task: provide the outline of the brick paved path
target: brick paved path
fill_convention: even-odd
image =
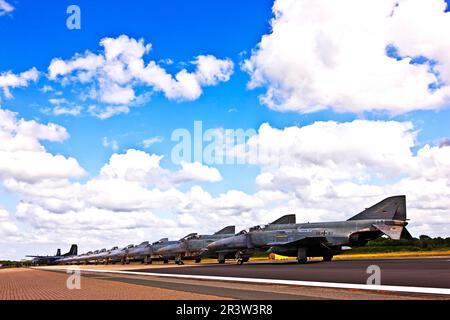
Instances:
[[[81,280],[81,290],[68,290],[66,284],[69,275],[53,272],[31,269],[5,269],[0,271],[0,300],[105,300],[167,300],[172,299],[187,300],[210,299],[221,299],[220,297],[191,293],[138,285],[122,283],[111,281],[82,277]]]

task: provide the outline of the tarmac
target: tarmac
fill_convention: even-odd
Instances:
[[[380,270],[380,285],[398,286],[444,288],[450,289],[450,257],[443,258],[373,259],[339,260],[328,262],[311,261],[306,264],[299,264],[294,261],[274,261],[252,262],[242,265],[232,264],[222,265],[212,264],[181,268],[167,268],[149,269],[153,273],[159,273],[212,276],[269,279],[325,282],[361,284],[366,284],[370,275],[367,270],[369,266],[378,266]],[[149,271],[147,268],[140,270],[133,270],[142,272]]]
[[[407,300],[450,299],[450,294],[435,294],[412,292],[397,292],[386,290],[368,290],[351,288],[352,284],[364,287],[368,278],[367,267],[375,265],[381,268],[380,279],[384,289],[390,286],[412,286],[450,292],[450,257],[428,258],[376,259],[354,260],[339,260],[325,263],[313,261],[303,265],[290,261],[260,261],[239,265],[233,262],[222,265],[215,263],[187,264],[183,266],[158,264],[148,265],[137,264],[125,265],[96,265],[78,266],[81,271],[81,290],[68,290],[66,284],[68,276],[67,270],[73,266],[57,266],[26,269],[0,270],[0,299],[24,300],[72,300],[101,300],[105,299],[122,300],[130,299],[137,300],[190,300],[201,299],[278,300]],[[336,283],[339,287],[325,287],[330,283]],[[302,283],[292,285],[296,281]]]

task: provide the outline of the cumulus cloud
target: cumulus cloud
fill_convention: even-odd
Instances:
[[[63,79],[65,83],[76,82],[85,83],[94,82],[94,86],[90,88],[90,96],[94,98],[99,102],[111,105],[122,105],[121,109],[110,108],[103,117],[101,112],[99,117],[103,118],[119,113],[127,112],[124,108],[140,99],[136,94],[136,88],[141,87],[158,92],[162,92],[168,99],[177,100],[196,100],[202,93],[203,87],[216,85],[220,82],[228,81],[233,72],[233,62],[228,59],[219,59],[211,55],[199,55],[191,63],[196,69],[191,72],[184,69],[173,75],[155,61],[144,62],[144,58],[151,50],[151,44],[145,44],[143,39],[137,40],[124,35],[114,38],[103,38],[100,43],[103,48],[103,53],[95,54],[88,51],[83,54],[78,54],[67,60],[59,58],[53,59],[48,68],[48,77],[53,80]]]
[[[11,4],[4,0],[0,0],[0,16],[2,16],[6,14],[11,13],[15,9]]]
[[[178,182],[189,181],[199,181],[218,182],[222,180],[222,177],[219,171],[215,168],[213,168],[203,165],[199,162],[189,163],[185,162],[181,162],[181,170],[174,174],[174,181]]]
[[[446,32],[450,25],[450,14],[445,12],[446,4],[444,0],[423,1],[419,0],[346,0],[337,2],[328,0],[276,0],[273,7],[272,33],[263,36],[250,58],[243,63],[243,68],[251,75],[250,88],[263,87],[267,90],[260,100],[274,110],[306,113],[328,108],[341,112],[358,112],[380,110],[395,114],[421,109],[438,109],[450,103],[450,59],[448,55],[450,44]]]
[[[137,150],[131,149],[122,154],[114,154],[110,159],[109,163],[102,168],[100,174],[100,178],[113,179],[119,179],[129,181],[137,182],[143,185],[153,185],[159,187],[166,187],[175,185],[180,183],[196,181],[215,182],[222,180],[222,176],[216,168],[212,168],[199,163],[189,163],[185,162],[181,163],[181,169],[173,172],[161,167],[160,163],[164,156],[152,154]]]
[[[8,211],[0,207],[0,234],[2,235],[0,238],[0,242],[5,242],[14,240],[19,234],[19,230],[15,223],[12,222],[11,217]]]
[[[245,153],[264,150],[263,157],[252,157],[253,164],[260,166],[261,171],[256,180],[256,192],[248,193],[233,189],[214,195],[197,184],[201,182],[218,182],[223,178],[217,169],[197,163],[184,163],[178,168],[170,170],[162,167],[162,156],[131,149],[119,154],[113,154],[96,175],[82,181],[76,179],[73,168],[68,175],[43,172],[39,161],[6,174],[0,170],[4,188],[20,199],[14,217],[33,231],[21,236],[13,235],[19,243],[45,243],[78,242],[83,248],[96,249],[101,246],[124,245],[169,236],[175,239],[195,230],[203,233],[214,232],[226,225],[235,224],[238,229],[269,222],[283,215],[294,213],[299,221],[322,221],[345,220],[385,197],[397,194],[406,194],[411,232],[416,236],[425,233],[432,235],[447,235],[449,227],[450,147],[445,145],[425,145],[418,148],[417,131],[410,122],[357,120],[348,123],[318,122],[302,127],[274,128],[268,124],[262,124],[257,134],[248,139],[246,148],[238,147],[238,156],[250,156]],[[17,150],[37,150],[51,158],[55,156],[45,151],[38,139],[65,140],[68,135],[62,127],[40,124],[32,121],[18,120],[16,115],[3,110],[0,114],[2,152],[13,153]],[[11,217],[3,212],[0,216],[0,228],[14,230]],[[30,138],[11,141],[9,136]],[[276,154],[283,156],[283,161],[274,161]],[[187,183],[193,183],[189,188],[182,188]]]
[[[85,172],[74,158],[67,158],[61,155],[54,155],[46,151],[39,141],[43,140],[57,142],[61,142],[69,138],[69,136],[65,128],[52,123],[45,125],[37,122],[33,120],[27,121],[23,119],[18,119],[17,114],[6,110],[0,109],[0,178],[7,179],[12,178],[20,181],[35,182],[44,179],[59,179],[84,176]]]
[[[39,73],[35,67],[29,70],[15,75],[12,71],[8,71],[0,73],[0,87],[3,91],[4,96],[7,98],[13,98],[12,94],[10,90],[12,88],[23,87],[27,87],[30,82],[36,82],[39,76]]]
[[[406,193],[412,230],[417,235],[424,232],[443,235],[448,234],[449,224],[450,204],[448,198],[450,182],[450,147],[445,145],[426,145],[413,152],[417,145],[417,132],[410,122],[356,120],[348,123],[324,122],[317,122],[304,127],[292,127],[277,129],[265,123],[260,128],[258,134],[250,138],[246,148],[240,148],[238,154],[246,156],[263,169],[256,179],[258,189],[276,192],[283,192],[288,198],[281,206],[273,209],[277,211],[284,207],[288,210],[299,212],[299,216],[309,221],[318,220],[342,220],[387,196]],[[259,153],[252,156],[245,154],[242,150]]]

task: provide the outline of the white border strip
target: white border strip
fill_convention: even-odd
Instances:
[[[450,295],[450,289],[425,287],[394,286],[386,285],[373,285],[357,284],[343,283],[321,282],[304,281],[294,280],[265,279],[257,278],[228,277],[216,276],[189,275],[179,274],[152,273],[128,271],[110,270],[87,269],[70,268],[41,267],[37,269],[62,270],[66,271],[71,270],[79,270],[83,272],[105,273],[146,276],[173,278],[195,279],[204,280],[235,282],[255,283],[264,284],[272,284],[315,287],[330,288],[351,289],[381,291],[403,292],[414,293]]]

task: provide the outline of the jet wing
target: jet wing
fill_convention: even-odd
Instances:
[[[319,245],[327,242],[327,241],[326,237],[303,237],[293,241],[287,241],[273,242],[268,244],[268,246],[308,246]]]

